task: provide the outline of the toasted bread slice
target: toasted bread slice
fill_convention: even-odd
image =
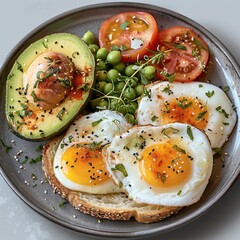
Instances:
[[[136,221],[140,222],[145,223],[157,222],[177,212],[182,208],[178,207],[172,207],[156,205],[152,205],[140,203],[138,203],[128,198],[126,194],[122,193],[104,194],[101,195],[97,194],[92,194],[74,191],[68,189],[62,185],[54,175],[53,162],[55,153],[62,138],[61,137],[57,137],[44,146],[43,153],[42,167],[49,182],[55,191],[70,202],[76,209],[84,213],[89,214],[98,218],[104,219],[115,220],[128,220],[132,217],[134,217]]]

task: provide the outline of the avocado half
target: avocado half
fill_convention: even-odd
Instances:
[[[69,126],[86,105],[90,95],[91,88],[94,83],[95,62],[94,57],[88,47],[82,39],[75,35],[68,33],[55,33],[38,40],[25,49],[17,59],[8,75],[6,86],[6,99],[5,112],[8,124],[15,134],[24,139],[39,141],[50,139],[58,135],[68,128]],[[83,75],[83,80],[82,93],[80,98],[72,98],[71,96],[67,96],[59,105],[49,110],[45,110],[29,105],[26,96],[26,87],[24,87],[23,79],[31,63],[39,56],[44,53],[53,51],[64,54],[72,61],[76,68],[82,72],[86,71],[88,73]]]

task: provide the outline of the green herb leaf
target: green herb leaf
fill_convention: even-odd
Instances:
[[[164,183],[166,181],[167,177],[166,173],[163,173],[157,172],[157,177],[161,179],[160,180]]]
[[[229,91],[230,87],[229,86],[225,86],[223,87],[222,88],[222,89],[225,93]]]
[[[199,88],[202,88],[203,86],[203,84],[199,84]]]
[[[221,153],[222,149],[218,147],[216,148],[212,148],[212,150],[216,153]]]
[[[186,46],[178,44],[179,43],[175,43],[164,41],[166,43],[178,49],[180,49],[186,51],[187,51],[187,50]]]
[[[32,164],[32,163],[36,163],[42,161],[42,155],[39,156],[35,158],[32,158],[29,163]]]
[[[184,153],[182,154],[186,154],[186,151],[178,146],[177,145],[173,145],[175,146],[171,147],[179,152]]]
[[[219,112],[222,113],[225,117],[226,118],[230,117],[229,116],[229,115],[224,109],[223,110],[221,106],[219,106],[215,109]]]
[[[102,141],[98,142],[94,141],[89,145],[88,146],[91,150],[95,150],[100,148],[100,146],[102,143]]]
[[[197,45],[198,45],[199,48],[204,50],[207,51],[209,50],[203,45],[201,41],[196,38],[194,38],[193,42]]]
[[[5,144],[1,138],[0,141],[2,145],[5,149],[5,152],[8,153],[12,148],[12,147]]]
[[[173,92],[170,88],[170,85],[169,84],[161,91],[167,93],[169,95],[173,94]]]
[[[205,93],[208,98],[209,96],[209,98],[213,96],[214,94],[214,90],[211,92],[209,91]]]
[[[191,140],[193,141],[194,139],[192,131],[190,126],[187,126],[187,133]]]
[[[176,73],[170,74],[171,73],[167,73],[163,71],[159,73],[166,78],[169,82],[170,83],[174,82],[176,75]]]
[[[173,134],[175,134],[179,132],[179,130],[172,127],[167,127],[169,128],[164,128],[161,132],[166,136],[169,138],[171,137],[168,135]]]
[[[32,91],[30,95],[33,97],[34,102],[43,101],[43,100],[37,97],[34,91]]]
[[[17,61],[16,62],[17,66],[17,70],[21,70],[19,71],[23,72],[23,69],[21,64]]]
[[[126,176],[127,178],[128,174],[123,164],[118,164],[114,167],[116,168],[112,168],[113,171],[117,170],[121,172],[125,178]]]
[[[98,125],[102,120],[103,122],[103,119],[99,119],[99,120],[92,122],[92,126],[94,127]]]
[[[37,152],[44,150],[43,149],[43,145],[40,144],[35,150]]]
[[[159,118],[155,115],[154,114],[151,118],[151,119],[153,122],[157,120]]]
[[[123,185],[122,181],[119,181],[119,183],[118,187],[121,188],[123,187]]]
[[[182,190],[179,190],[177,194],[179,197],[182,193]]]
[[[184,99],[177,101],[177,104],[180,108],[185,109],[191,106],[192,104],[192,102],[187,102],[189,103],[185,102],[188,100],[186,98],[182,98]]]
[[[203,117],[207,112],[208,111],[204,111],[204,112],[199,113],[196,119],[197,120],[201,120]]]
[[[147,90],[149,89],[144,88],[144,96],[147,96],[150,100],[151,96],[151,89]]]
[[[64,109],[63,107],[58,113],[56,116],[58,117],[56,118],[60,118],[58,119],[62,121],[62,118],[64,114],[66,111],[65,107]]]
[[[130,22],[128,21],[124,21],[120,26],[121,31],[122,30],[125,30],[130,24]]]
[[[48,47],[48,45],[44,42],[42,42],[42,45],[45,46],[43,47],[47,49]]]
[[[62,208],[69,202],[67,201],[62,200],[59,204],[59,207]]]

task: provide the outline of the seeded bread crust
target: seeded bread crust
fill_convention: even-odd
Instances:
[[[54,175],[53,162],[54,156],[62,138],[61,136],[52,140],[44,146],[43,152],[42,167],[49,182],[53,189],[64,198],[68,200],[70,204],[74,206],[74,208],[86,214],[90,214],[92,216],[103,219],[116,220],[128,220],[133,217],[137,221],[143,223],[148,223],[157,222],[169,216],[178,212],[182,207],[172,207],[156,205],[153,205],[138,203],[130,199],[123,193],[106,194],[102,195],[84,193],[70,190],[63,186]]]

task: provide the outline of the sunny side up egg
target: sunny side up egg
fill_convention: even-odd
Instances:
[[[177,82],[172,83],[166,82],[159,82],[149,86],[147,90],[149,94],[140,100],[137,112],[137,120],[140,125],[145,125],[150,124],[156,126],[175,122],[186,123],[196,127],[202,131],[208,136],[212,148],[220,148],[222,146],[233,129],[236,122],[236,113],[233,109],[232,104],[223,90],[218,87],[211,84],[200,82],[177,83]]]
[[[109,173],[106,168],[102,155],[102,148],[111,142],[115,135],[120,134],[127,131],[127,130],[131,125],[127,122],[122,114],[108,110],[104,110],[80,117],[69,128],[59,145],[54,158],[54,172],[57,178],[62,185],[69,189],[84,192],[95,194],[105,194],[120,191],[118,187],[109,176]]]
[[[212,172],[213,158],[211,147],[206,135],[196,128],[186,124],[176,123],[160,126],[136,126],[119,136],[116,136],[108,147],[104,148],[103,154],[112,177],[117,184],[121,186],[128,196],[137,202],[170,206],[187,206],[198,201],[202,195],[206,187]]]

